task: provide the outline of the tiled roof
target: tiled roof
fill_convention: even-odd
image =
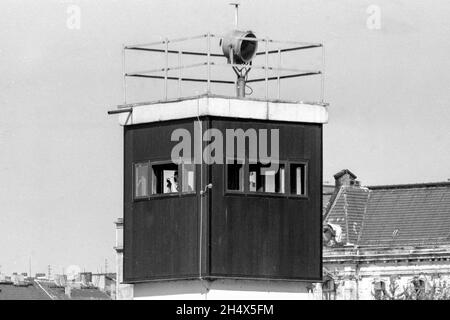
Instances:
[[[68,298],[65,294],[65,289],[60,287],[56,287],[54,283],[49,281],[39,281],[39,283],[33,281],[31,285],[21,287],[10,284],[0,284],[0,300],[71,300],[111,300],[111,298],[105,293],[96,288],[89,288],[77,289],[73,288],[71,291],[71,298]]]
[[[348,187],[342,186],[339,191],[334,202],[331,206],[329,213],[326,218],[326,222],[340,225],[342,229],[342,239],[347,244],[357,244],[359,236],[362,227],[364,214],[369,193],[369,189],[350,186]]]
[[[54,300],[111,300],[111,298],[105,293],[96,288],[85,288],[81,289],[73,288],[71,290],[71,298],[67,297],[65,293],[65,288],[55,286],[53,282],[40,281],[40,283],[45,290],[51,295]]]
[[[440,183],[433,183],[406,185],[378,186],[372,187],[342,186],[333,203],[326,214],[325,223],[339,224],[342,229],[342,236],[344,244],[354,244],[360,246],[407,246],[434,245],[450,243],[450,183],[444,182]]]
[[[325,213],[327,208],[328,204],[332,198],[334,191],[335,188],[334,185],[323,185],[322,199],[323,207],[323,213]]]
[[[50,300],[50,297],[42,290],[41,290],[37,284],[33,282],[33,284],[29,286],[25,287],[25,286],[21,287],[15,286],[11,284],[0,284],[0,300]]]

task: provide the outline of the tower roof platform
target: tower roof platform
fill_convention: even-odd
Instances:
[[[326,104],[312,102],[277,100],[271,100],[248,98],[236,98],[225,96],[210,94],[202,94],[196,96],[160,101],[133,104],[121,106],[119,109],[112,111],[112,113],[121,113],[119,117],[119,122],[122,126],[199,117],[206,116],[224,117],[229,118],[280,121],[303,123],[327,123],[328,119],[328,112]]]

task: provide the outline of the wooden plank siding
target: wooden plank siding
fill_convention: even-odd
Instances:
[[[224,132],[226,128],[241,128],[245,131],[250,128],[258,129],[280,129],[280,160],[303,160],[308,162],[308,198],[289,197],[285,195],[275,196],[265,196],[249,194],[231,194],[225,192],[224,165],[214,165],[212,169],[213,186],[210,230],[211,248],[211,276],[230,277],[284,279],[321,279],[321,242],[322,144],[322,125],[310,124],[278,123],[263,121],[232,121],[220,119],[212,119],[212,126]]]
[[[170,160],[172,147],[178,142],[171,142],[171,133],[178,128],[185,128],[193,135],[193,121],[189,120],[160,123],[154,123],[125,127],[125,140],[124,179],[125,183],[124,198],[125,203],[124,210],[124,282],[131,282],[147,280],[158,278],[188,278],[198,276],[198,248],[199,220],[198,199],[197,195],[170,196],[139,200],[133,200],[133,163],[141,161],[161,161]],[[198,177],[197,180],[197,191],[199,188]]]
[[[193,135],[194,119],[188,119],[129,126],[124,127],[124,283],[160,279],[175,279],[199,277],[200,269],[203,277],[220,277],[307,280],[321,280],[322,236],[322,125],[279,122],[240,120],[205,116],[202,120],[203,131],[212,126],[224,132],[226,128],[280,129],[280,160],[304,160],[308,162],[308,198],[241,194],[230,194],[225,191],[225,169],[223,164],[203,165],[203,174],[199,173],[201,165],[196,165],[196,195],[170,196],[139,200],[133,200],[133,163],[146,160],[154,161],[169,160],[172,148],[177,142],[170,141],[171,132],[178,128],[186,128]],[[200,198],[199,192],[209,182],[213,182],[213,188]],[[203,214],[200,218],[200,201],[202,201]],[[202,221],[202,237],[200,241],[200,221]],[[202,246],[201,260],[199,253],[201,240]],[[200,176],[204,177],[201,184]]]

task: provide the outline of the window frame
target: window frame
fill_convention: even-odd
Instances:
[[[191,162],[181,161],[179,163],[175,163],[170,160],[145,160],[141,161],[133,161],[132,166],[132,192],[133,202],[137,202],[146,200],[150,200],[158,198],[181,197],[189,196],[193,196],[197,195],[197,166],[192,160]],[[177,192],[169,193],[153,193],[153,166],[164,165],[167,164],[173,164],[177,165],[177,169],[179,174],[179,189]],[[147,196],[136,197],[136,179],[136,165],[148,163],[147,184],[148,182],[147,190],[149,191]],[[194,169],[194,183],[195,189],[192,191],[187,191],[183,192],[183,178],[182,176],[183,164],[192,164]]]
[[[288,177],[287,182],[288,180],[288,190],[287,194],[288,194],[290,198],[305,199],[309,199],[309,161],[305,160],[289,160],[288,163],[287,173]],[[290,192],[292,191],[291,186],[291,165],[303,165],[305,169],[305,175],[304,180],[305,190],[303,194],[297,194]]]
[[[309,199],[309,160],[301,159],[293,159],[279,160],[279,164],[284,166],[285,175],[284,180],[285,193],[249,191],[249,177],[250,179],[249,169],[250,163],[254,164],[259,162],[251,158],[234,158],[228,157],[227,160],[235,160],[243,164],[244,173],[243,182],[243,190],[228,190],[228,163],[225,161],[223,172],[224,194],[225,195],[253,196],[258,197],[264,196],[269,197],[274,197],[294,199],[298,200],[305,199]],[[296,164],[303,165],[305,169],[305,190],[304,194],[299,195],[291,193],[291,188],[290,169],[292,164]]]
[[[187,162],[187,161],[182,160],[178,165],[179,169],[178,170],[181,178],[180,181],[180,188],[179,192],[181,196],[188,195],[196,194],[197,192],[197,164],[192,161]],[[188,165],[192,165],[194,169],[194,180],[193,185],[194,183],[194,187],[193,191],[183,191],[184,184],[183,173],[183,166],[187,164]]]
[[[279,160],[278,161],[279,165],[283,165],[284,167],[284,190],[285,192],[282,193],[278,192],[271,192],[251,191],[249,190],[250,174],[250,164],[256,164],[260,163],[263,164],[259,161],[255,161],[254,159],[249,159],[249,160],[246,164],[246,171],[244,177],[244,189],[246,189],[246,193],[251,196],[255,195],[258,196],[265,195],[263,196],[287,197],[288,193],[286,192],[287,183],[286,179],[287,173],[286,169],[287,161]]]
[[[139,201],[148,199],[151,193],[151,185],[150,181],[151,177],[149,174],[151,169],[150,162],[151,161],[146,160],[144,161],[134,161],[132,164],[132,195],[133,201]],[[146,196],[136,196],[136,169],[137,165],[141,165],[143,164],[147,164],[148,168],[147,173],[147,187],[148,195]]]

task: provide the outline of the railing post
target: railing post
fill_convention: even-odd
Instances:
[[[324,80],[325,63],[325,56],[324,47],[322,43],[322,59],[321,82],[321,101],[323,104],[324,100]]]
[[[264,41],[265,41],[265,98],[267,101],[268,97],[268,38],[266,37]]]
[[[127,104],[126,81],[126,76],[125,51],[125,46],[123,43],[122,48],[122,68],[123,86],[123,94],[124,104]]]
[[[269,85],[268,74],[269,62],[268,41],[267,36],[264,40],[265,44],[265,51],[266,61],[264,65],[264,75],[266,87],[266,101],[269,97]]]
[[[280,97],[280,79],[281,57],[281,50],[279,47],[278,52],[278,62],[277,79],[277,98],[279,101]]]
[[[210,86],[211,70],[210,65],[211,67],[210,60],[210,33],[208,33],[207,36],[207,94],[210,94]]]
[[[165,69],[164,84],[165,100],[169,99],[168,98],[168,82],[167,84],[168,76],[168,38],[165,38]]]
[[[182,51],[179,50],[178,53],[178,64],[179,68],[178,77],[178,95],[180,99],[181,97],[181,89],[182,67],[181,68],[182,62]]]

